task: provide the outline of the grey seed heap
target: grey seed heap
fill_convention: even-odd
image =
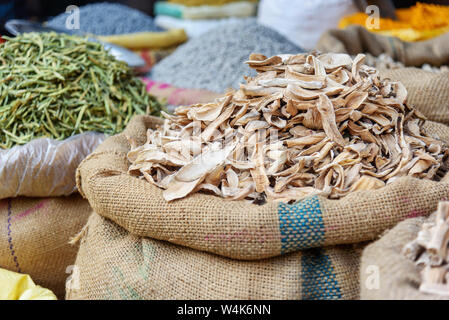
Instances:
[[[155,25],[153,18],[140,11],[124,5],[104,2],[104,3],[91,4],[80,7],[80,30],[71,30],[77,33],[81,32],[90,33],[96,35],[112,35],[130,33],[149,31],[159,31],[163,30]],[[48,21],[48,26],[57,28],[64,29],[66,25],[66,21],[70,14],[65,12]]]
[[[163,60],[154,67],[150,75],[154,80],[169,83],[179,87],[204,89],[220,93],[230,88],[237,88],[243,80],[243,76],[256,74],[243,63],[251,53],[256,52],[269,56],[282,52],[287,53],[298,53],[302,50],[272,29],[259,25],[254,21],[246,21],[216,28],[197,38],[192,39],[177,49],[174,53]]]

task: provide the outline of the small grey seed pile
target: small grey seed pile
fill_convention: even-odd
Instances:
[[[149,76],[156,81],[165,82],[179,87],[205,89],[220,93],[231,87],[238,88],[243,81],[243,76],[256,74],[243,62],[248,60],[250,53],[259,53],[269,56],[289,53],[293,54],[303,52],[303,50],[295,45],[275,31],[270,28],[257,24],[254,20],[218,27],[196,38],[192,39],[180,47],[172,54],[164,59],[155,66]]]
[[[80,30],[71,30],[75,33],[91,33],[97,35],[110,35],[150,31],[161,31],[162,29],[156,26],[152,18],[146,14],[137,10],[124,5],[105,2],[101,3],[91,4],[80,7]],[[66,25],[66,21],[70,14],[65,12],[48,21],[47,25],[54,28],[65,29]]]

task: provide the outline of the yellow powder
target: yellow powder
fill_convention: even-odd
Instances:
[[[440,34],[449,31],[449,6],[430,4],[417,3],[414,7],[396,10],[397,21],[386,18],[379,18],[379,28],[374,28],[368,23],[366,23],[369,16],[364,13],[358,13],[342,18],[339,23],[339,28],[345,28],[346,26],[355,24],[363,26],[373,32],[378,32],[384,34],[397,36],[402,39],[408,41],[412,41],[423,40]]]

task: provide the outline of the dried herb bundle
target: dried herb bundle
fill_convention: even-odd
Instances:
[[[439,203],[436,219],[435,223],[424,223],[421,230],[415,240],[407,244],[403,249],[403,254],[421,268],[422,282],[420,286],[420,290],[427,293],[436,294],[449,295],[449,202],[445,201]]]
[[[127,156],[132,164],[129,169],[131,174],[142,175],[150,182],[166,190],[162,193],[168,201],[202,190],[229,199],[273,200],[292,201],[311,194],[319,193],[332,198],[340,198],[353,191],[377,189],[399,177],[407,175],[432,180],[448,152],[442,142],[425,134],[422,129],[423,116],[405,104],[407,92],[401,83],[380,80],[376,70],[363,64],[364,55],[359,55],[353,60],[347,54],[319,54],[282,55],[269,58],[259,54],[252,54],[247,64],[259,73],[255,78],[249,78],[239,89],[212,103],[177,108],[174,115],[164,114],[167,119],[163,127],[155,131],[149,130],[146,144],[137,147],[131,140],[132,149]]]
[[[0,45],[0,148],[9,148],[17,144],[24,144],[35,138],[42,137],[50,137],[62,140],[75,134],[87,131],[95,131],[111,134],[121,131],[134,114],[159,113],[160,109],[159,103],[147,94],[144,84],[134,76],[128,66],[123,62],[118,61],[98,43],[90,42],[85,38],[52,33],[27,33],[14,38],[5,37],[8,41]]]

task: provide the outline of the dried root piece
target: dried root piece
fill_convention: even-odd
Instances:
[[[419,288],[420,291],[431,294],[444,295],[449,295],[449,286],[447,280],[448,276],[448,270],[449,272],[448,266],[435,267],[425,266],[421,273],[422,277],[422,283]]]
[[[146,144],[142,146],[133,145],[128,157],[131,163],[128,173],[139,176],[162,189],[164,197],[168,202],[196,192],[206,192],[232,200],[248,199],[256,203],[268,201],[294,201],[312,194],[319,194],[331,198],[341,198],[353,191],[378,189],[402,176],[430,179],[438,178],[438,173],[448,155],[447,145],[422,131],[423,116],[405,104],[407,92],[400,83],[379,79],[376,69],[364,65],[364,55],[358,55],[354,60],[347,54],[320,53],[270,56],[251,54],[248,65],[259,73],[254,77],[248,77],[238,90],[229,92],[222,98],[210,103],[178,107],[173,115],[163,114],[166,118],[165,124],[158,129],[148,131]],[[433,238],[429,261],[436,265],[447,253],[437,249],[447,240],[445,233]],[[419,240],[407,255],[418,255]],[[422,233],[423,240],[431,236]]]
[[[403,255],[407,257],[409,260],[416,261],[420,255],[424,252],[425,248],[419,244],[415,239],[414,241],[413,241],[409,243],[405,246],[404,247],[402,251]]]
[[[449,231],[449,202],[440,202],[437,215],[436,224],[432,231],[433,231],[431,238],[426,247],[428,252],[432,255],[438,257],[443,261],[447,262],[448,253]]]
[[[432,294],[449,295],[449,202],[445,201],[439,203],[436,219],[435,223],[427,223],[423,224],[422,229],[418,234],[418,238],[407,244],[403,249],[403,253],[406,257],[415,262],[418,267],[422,268],[421,272],[422,282],[420,286],[420,291]]]

